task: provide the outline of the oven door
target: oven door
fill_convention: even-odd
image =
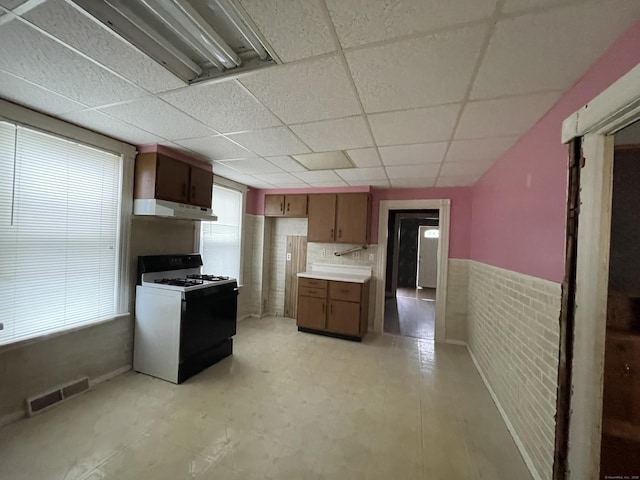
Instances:
[[[180,358],[181,362],[205,352],[236,334],[237,306],[238,289],[236,282],[209,288],[186,292],[182,304],[180,352]]]

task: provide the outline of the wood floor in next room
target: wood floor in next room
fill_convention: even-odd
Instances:
[[[436,288],[397,288],[395,297],[385,299],[385,311],[384,332],[392,334],[433,340],[435,330],[435,308]]]
[[[0,428],[0,477],[4,480],[93,480],[270,479],[409,480],[530,479],[528,472],[465,348],[399,336],[370,334],[362,344],[297,332],[293,321],[278,317],[240,321],[234,355],[178,386],[132,372],[116,377],[87,393],[38,416]]]

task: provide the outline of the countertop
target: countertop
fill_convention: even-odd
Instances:
[[[371,267],[324,264],[317,264],[313,263],[309,271],[297,273],[297,277],[335,281],[358,283],[365,283],[371,279]]]

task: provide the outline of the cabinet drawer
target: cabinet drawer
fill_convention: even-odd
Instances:
[[[331,281],[329,285],[329,297],[330,299],[354,302],[360,302],[361,296],[361,289],[362,285],[357,283]]]
[[[320,289],[324,289],[326,290],[328,282],[327,280],[315,279],[299,277],[298,282],[299,288],[306,287]]]
[[[318,298],[326,298],[326,289],[309,287],[299,287],[299,295]]]

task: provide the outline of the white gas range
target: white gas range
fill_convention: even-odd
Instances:
[[[134,370],[175,383],[180,383],[232,353],[232,337],[236,332],[237,300],[238,291],[236,279],[200,273],[202,262],[200,254],[141,256],[138,261],[138,283],[136,290],[134,357]]]

